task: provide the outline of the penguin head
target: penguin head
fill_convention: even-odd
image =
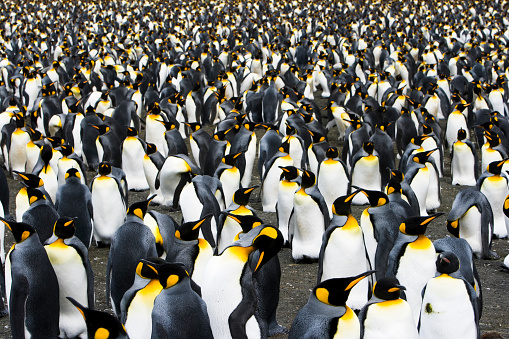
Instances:
[[[371,155],[373,154],[374,150],[374,143],[371,141],[365,141],[362,146],[364,151],[368,154]]]
[[[124,339],[128,338],[125,328],[118,319],[118,318],[106,312],[93,310],[85,307],[71,297],[66,297],[80,312],[86,323],[88,333],[90,338],[111,339]]]
[[[393,178],[400,183],[403,182],[404,178],[404,173],[396,169],[391,169],[390,177]]]
[[[81,179],[81,174],[78,169],[74,168],[69,168],[71,169],[67,170],[64,178],[66,180],[69,178],[76,178]]]
[[[352,200],[356,194],[360,192],[360,190],[356,190],[356,191],[350,194],[351,195],[346,195],[338,197],[333,203],[332,206],[332,210],[333,214],[340,216],[347,216],[351,214],[351,204]]]
[[[282,142],[280,147],[279,148],[279,152],[280,152],[284,153],[289,154],[289,150],[290,146],[289,139],[286,140]]]
[[[400,224],[399,230],[404,234],[409,235],[413,235],[417,236],[425,233],[427,227],[430,222],[443,214],[444,213],[439,213],[429,216],[415,216],[407,218]]]
[[[505,160],[501,160],[499,161],[494,161],[490,163],[487,167],[487,171],[492,174],[496,175],[500,175],[503,165],[505,162]]]
[[[199,235],[200,227],[209,219],[214,215],[209,213],[208,215],[201,219],[196,221],[186,222],[179,226],[175,232],[175,237],[182,240],[186,241],[190,241],[197,240]]]
[[[250,196],[254,189],[255,189],[260,186],[256,185],[248,188],[241,188],[236,191],[233,196],[233,202],[238,205],[240,206],[244,206],[248,204]]]
[[[127,130],[127,136],[130,137],[136,137],[138,135],[138,131],[133,127],[129,127],[128,125]]]
[[[224,141],[226,139],[226,135],[232,130],[234,129],[233,127],[231,128],[226,130],[220,131],[216,131],[218,132],[214,133],[213,138],[218,141]]]
[[[103,135],[110,131],[110,127],[104,124],[99,124],[101,125],[89,125],[99,131],[99,135]]]
[[[325,304],[333,306],[345,306],[347,300],[352,288],[359,282],[366,277],[374,273],[376,271],[368,271],[354,277],[340,278],[334,278],[323,281],[316,285],[312,292],[318,300]]]
[[[424,141],[430,137],[426,135],[420,135],[422,136],[418,136],[411,139],[411,143],[412,143],[417,146],[421,146]]]
[[[436,266],[437,272],[445,274],[450,274],[455,272],[459,269],[460,265],[460,262],[458,258],[454,253],[450,252],[442,252],[438,254],[436,262]]]
[[[286,180],[291,181],[297,179],[299,175],[299,172],[297,168],[293,166],[288,166],[282,167],[284,166],[279,166],[279,167],[282,171],[281,175],[280,176],[280,180]]]
[[[301,168],[302,173],[301,177],[302,177],[301,183],[301,187],[304,189],[314,186],[316,182],[316,177],[314,173],[313,172],[302,169]]]
[[[328,159],[334,159],[339,158],[339,152],[337,148],[332,146],[327,149],[326,154],[325,154]]]
[[[389,195],[396,193],[402,193],[402,190],[401,185],[399,181],[393,177],[391,177],[388,182],[386,189],[386,194]]]
[[[58,237],[58,238],[65,239],[71,238],[75,233],[75,225],[74,218],[66,217],[61,217],[55,222],[53,230],[54,235]]]
[[[467,137],[466,131],[462,128],[460,128],[457,133],[457,140],[461,141],[466,139]]]
[[[384,277],[375,282],[373,289],[373,294],[378,298],[384,300],[394,300],[399,299],[401,294],[401,290],[406,290],[406,288],[400,285],[398,280],[394,277]]]
[[[25,120],[22,114],[20,113],[18,113],[14,115],[16,128],[21,128],[25,127]]]
[[[310,130],[308,130],[308,132],[311,136],[312,140],[312,143],[316,144],[317,143],[325,142],[326,141],[326,137],[322,134],[318,132],[313,132]]]
[[[283,236],[277,228],[269,225],[262,226],[259,226],[254,228],[245,234],[239,241],[233,244],[239,244],[243,247],[253,247],[259,251],[256,253],[257,257],[252,261],[253,267],[253,272],[255,272],[259,269],[281,250],[282,245],[283,247],[284,240]]]
[[[187,123],[187,122],[184,124],[190,128],[192,132],[195,132],[199,130],[202,126],[198,123]]]
[[[16,243],[18,244],[22,242],[28,238],[30,236],[36,232],[35,228],[28,224],[24,223],[20,223],[12,221],[7,221],[6,219],[0,218],[0,221],[3,222],[12,233]]]
[[[263,224],[263,222],[260,218],[255,215],[238,215],[226,212],[223,211],[222,213],[239,224],[242,229],[242,233],[247,233],[252,229]]]
[[[107,162],[101,162],[98,167],[98,174],[104,176],[108,175],[112,173],[112,166]]]
[[[431,135],[429,134],[433,133],[433,128],[431,126],[424,124],[422,125],[423,131],[423,135]]]
[[[130,205],[130,206],[127,210],[127,215],[131,215],[136,216],[141,219],[143,220],[148,210],[148,207],[150,203],[155,197],[157,195],[153,195],[146,200],[138,202],[136,202]]]
[[[239,152],[241,153],[234,153],[236,154],[231,153],[225,156],[221,161],[227,165],[234,167],[236,162],[236,159],[244,152]]]
[[[167,263],[163,265],[159,269],[159,281],[161,285],[164,289],[170,288],[185,280],[189,280],[189,274],[185,269],[183,264],[179,263]]]
[[[368,199],[369,203],[371,207],[377,207],[385,205],[389,200],[386,194],[380,191],[368,190],[361,189],[360,192],[362,192]]]
[[[159,268],[167,263],[166,261],[157,257],[141,259],[138,264],[135,271],[138,276],[145,279],[158,279],[159,275]]]
[[[70,156],[74,151],[73,147],[70,145],[66,144],[62,144],[60,147],[60,151],[63,156],[66,157]]]
[[[412,160],[417,163],[424,165],[428,160],[432,153],[438,149],[434,149],[429,151],[424,151],[417,153],[412,156]]]
[[[27,187],[27,193],[30,205],[31,205],[36,202],[42,200],[46,200],[46,196],[39,190],[35,188],[29,187]]]
[[[483,134],[486,138],[490,148],[493,148],[498,146],[501,142],[501,140],[499,136],[496,132],[488,130],[484,130],[483,133]]]
[[[157,148],[155,144],[151,143],[146,143],[146,149],[145,151],[148,156],[149,156],[156,153],[157,152]]]
[[[43,139],[42,133],[29,127],[30,134],[30,138],[32,142],[35,142]]]
[[[34,174],[22,172],[20,172],[13,170],[13,172],[17,174],[23,181],[23,185],[27,187],[31,187],[35,188],[42,187],[44,184],[43,180],[38,176]]]

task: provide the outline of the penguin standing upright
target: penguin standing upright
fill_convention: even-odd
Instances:
[[[289,142],[282,142],[278,152],[269,160],[265,164],[263,172],[261,193],[262,207],[264,212],[274,212],[276,209],[278,194],[278,184],[281,173],[281,167],[289,166],[293,166],[294,162],[289,153]]]
[[[54,205],[46,200],[46,196],[39,190],[29,187],[27,189],[27,193],[30,204],[30,206],[22,216],[22,222],[32,225],[36,230],[42,244],[52,236],[55,222],[59,219],[59,215],[55,209]]]
[[[318,282],[327,280],[333,278],[343,278],[352,276],[368,270],[370,266],[364,243],[364,237],[361,229],[357,221],[351,214],[351,202],[354,196],[361,191],[355,191],[354,193],[338,197],[334,202],[332,206],[333,216],[330,224],[323,236],[322,245],[320,251],[318,275]],[[368,301],[370,289],[368,280],[361,280],[351,291],[346,304],[355,311],[361,309],[364,304]]]
[[[122,169],[126,175],[126,179],[128,183],[129,189],[137,191],[145,190],[149,188],[149,185],[146,178],[143,165],[145,153],[145,142],[139,138],[137,130],[131,127],[127,127],[127,137],[122,143],[121,147],[122,161]]]
[[[191,149],[192,154],[196,164],[202,169],[203,169],[209,146],[212,142],[212,138],[199,124],[195,123],[184,123],[189,127],[191,131],[189,134],[189,141]]]
[[[349,294],[352,288],[363,279],[373,273],[373,271],[367,271],[357,276],[344,278],[335,278],[323,281],[317,284],[313,289],[306,305],[299,311],[292,324],[288,338],[290,339],[307,338],[325,338],[329,337],[348,338],[360,338],[360,325],[358,317],[351,308],[346,305]]]
[[[149,187],[149,196],[156,196],[153,201],[153,204],[162,204],[164,201],[164,197],[159,188],[155,187],[156,178],[159,171],[164,163],[165,159],[163,155],[159,152],[154,144],[147,143],[145,149],[145,154],[143,160],[143,168],[145,177]]]
[[[212,338],[213,336],[207,311],[207,306],[204,301],[191,287],[191,280],[188,273],[183,266],[177,263],[169,263],[160,267],[158,271],[159,278],[159,282],[162,287],[161,291],[155,299],[152,314],[152,337],[157,338]],[[187,326],[188,317],[192,317],[193,322],[192,326]]]
[[[451,151],[451,169],[452,185],[462,185],[475,186],[478,175],[478,167],[479,165],[477,153],[475,145],[468,139],[466,130],[460,128],[457,133],[457,140],[452,144]]]
[[[53,155],[53,151],[51,146],[45,145],[41,149],[39,159],[32,172],[34,174],[40,177],[44,182],[45,188],[51,198],[52,201],[55,201],[56,197],[56,193],[58,189],[58,180],[57,173],[50,163]]]
[[[36,337],[55,338],[59,337],[59,290],[57,277],[34,228],[25,223],[8,222],[4,219],[0,219],[12,232],[16,243],[6,256],[5,269],[5,278],[6,298],[8,302],[12,338]],[[41,310],[44,310],[44,316],[41,317]]]
[[[29,133],[24,130],[25,125],[25,121],[21,114],[15,114],[15,127],[10,135],[3,135],[2,138],[2,147],[3,155],[6,166],[11,172],[14,171],[25,172],[26,158],[26,146],[30,139]],[[2,132],[4,134],[5,126]]]
[[[337,197],[346,195],[348,191],[350,181],[349,180],[349,174],[345,163],[340,159],[338,150],[334,147],[329,147],[326,152],[324,160],[319,165],[317,173],[317,186],[324,198],[328,208],[331,219],[333,215],[332,210],[332,205]]]
[[[238,189],[242,187],[241,183],[242,177],[241,169],[236,166],[237,160],[243,153],[238,153],[234,154],[230,153],[223,158],[221,163],[217,166],[214,176],[220,180],[222,185],[224,196],[225,206],[229,206],[232,202],[233,195]]]
[[[233,139],[232,142],[230,152],[234,154],[242,152],[238,161],[239,163],[243,163],[243,171],[242,175],[241,182],[242,187],[249,187],[251,182],[254,165],[256,156],[257,140],[256,135],[254,131],[255,125],[254,123],[244,123]]]
[[[502,167],[504,163],[504,159],[500,161],[495,161],[489,164],[485,172],[478,178],[476,185],[478,190],[485,195],[489,202],[493,213],[493,236],[499,238],[504,238],[508,236],[509,222],[509,218],[505,217],[503,210],[505,197],[509,194],[508,183],[508,179],[506,175],[501,173]]]
[[[282,171],[278,188],[278,198],[276,206],[276,216],[278,224],[278,228],[281,232],[284,239],[285,245],[287,245],[289,240],[289,222],[291,214],[293,210],[293,201],[295,192],[300,189],[299,176],[299,172],[297,168],[293,166],[288,166],[284,167],[280,167]]]
[[[57,165],[58,170],[57,171],[58,186],[62,186],[65,182],[65,178],[67,171],[71,168],[75,168],[79,171],[80,179],[81,183],[87,185],[86,174],[85,176],[86,171],[85,167],[80,157],[77,156],[73,151],[73,147],[69,145],[61,145],[62,158],[59,159]]]
[[[49,240],[44,247],[58,279],[59,291],[60,316],[59,321],[60,333],[60,337],[77,338],[87,338],[87,331],[85,322],[80,313],[66,297],[71,297],[79,302],[84,306],[93,308],[94,304],[94,275],[88,257],[88,250],[80,240],[74,236],[75,230],[74,223],[74,219],[67,217],[63,217],[56,221],[53,232],[55,237]]]
[[[298,262],[302,260],[317,260],[319,257],[320,249],[322,242],[322,236],[329,225],[330,218],[325,200],[316,186],[315,175],[311,172],[304,170],[301,177],[301,187],[294,195],[294,209],[290,218],[289,235],[292,252],[292,258]]]
[[[147,200],[131,204],[127,212],[126,222],[118,228],[111,239],[111,244],[106,273],[106,296],[111,302],[114,311],[119,317],[121,312],[120,305],[123,295],[133,284],[135,270],[140,259],[152,257],[157,257],[156,240],[149,227],[145,225],[143,220],[151,200]]]
[[[473,188],[468,188],[457,193],[447,219],[447,229],[455,237],[465,239],[470,246],[472,251],[477,258],[484,259],[494,259],[499,257],[491,249],[494,223],[493,212],[489,200],[483,193]]]
[[[388,263],[387,276],[395,277],[399,281],[406,284],[406,299],[411,308],[415,324],[418,322],[421,305],[421,292],[428,280],[434,277],[435,269],[436,252],[432,243],[424,234],[428,224],[442,214],[440,213],[427,217],[416,216],[408,218],[403,221],[399,227],[400,233],[390,253]]]
[[[381,191],[382,180],[381,176],[380,159],[374,147],[374,142],[368,141],[363,143],[362,148],[353,156],[351,164],[350,182],[353,187],[363,188],[367,190]],[[368,203],[367,198],[363,195],[356,195],[351,203],[358,205],[362,205]]]
[[[422,306],[420,314],[419,329],[420,338],[424,339],[441,337],[452,338],[480,338],[479,320],[476,293],[472,286],[464,279],[458,271],[460,266],[458,258],[453,252],[443,252],[438,255],[436,262],[436,268],[439,275],[429,280],[422,292]]]
[[[112,171],[111,165],[105,162],[100,162],[98,169],[98,173],[90,183],[90,187],[92,199],[93,220],[94,230],[94,238],[97,244],[102,246],[111,242],[111,238],[115,232],[124,222],[126,215],[126,207],[125,196],[119,179],[111,175]]]
[[[398,221],[396,216],[392,210],[387,195],[381,192],[361,190],[367,197],[371,207],[366,208],[361,214],[360,225],[363,231],[365,247],[372,269],[376,269],[376,280],[386,275],[389,255],[398,235]]]
[[[80,172],[74,168],[70,168],[66,174],[65,183],[60,186],[56,196],[55,207],[58,213],[62,217],[77,218],[74,222],[76,236],[88,249],[90,246],[92,241],[93,229],[92,221],[93,217],[92,195],[88,187],[81,183]]]
[[[385,339],[394,338],[417,339],[419,336],[410,306],[405,300],[401,298],[401,291],[407,289],[400,284],[397,278],[390,277],[384,277],[377,281],[373,289],[373,298],[364,306],[359,314],[359,321],[361,325],[361,334],[360,338],[367,339]]]
[[[283,243],[282,235],[276,228],[266,225],[261,225],[253,229],[227,248],[219,255],[210,259],[204,274],[202,289],[202,296],[206,304],[213,336],[217,338],[235,338],[239,337],[256,338],[265,338],[268,334],[268,326],[263,324],[256,315],[259,299],[265,297],[256,288],[254,280],[262,267],[272,259],[279,251]]]
[[[51,198],[47,192],[44,188],[44,183],[42,179],[35,175],[29,173],[15,172],[23,181],[22,187],[16,196],[16,220],[21,221],[23,215],[29,207],[30,205],[27,192],[27,188],[30,187],[41,190],[48,200],[52,203]]]

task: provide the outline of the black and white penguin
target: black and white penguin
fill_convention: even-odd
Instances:
[[[479,163],[475,144],[471,142],[468,138],[466,130],[462,128],[460,128],[457,133],[457,137],[455,142],[453,142],[451,149],[451,169],[452,185],[460,185],[475,186],[477,180]]]
[[[156,178],[159,171],[164,163],[165,159],[163,155],[159,152],[154,144],[148,143],[145,146],[145,154],[143,160],[143,168],[145,177],[149,187],[149,193],[148,197],[156,195],[153,201],[153,204],[162,204],[164,201],[164,197],[159,188],[155,187]]]
[[[125,173],[128,186],[130,190],[141,191],[148,189],[149,187],[143,166],[145,154],[145,142],[138,137],[138,132],[135,128],[127,127],[127,138],[121,143],[122,165],[122,169]]]
[[[349,294],[352,288],[363,279],[373,273],[373,271],[367,271],[357,276],[345,278],[335,278],[323,281],[317,284],[311,293],[307,303],[298,313],[292,324],[288,338],[290,339],[307,338],[324,338],[332,336],[339,336],[347,338],[360,338],[360,325],[358,317],[351,308],[346,305]]]
[[[93,308],[94,306],[94,275],[88,257],[88,251],[84,244],[78,238],[74,236],[75,232],[74,218],[62,217],[56,221],[53,232],[54,236],[46,242],[44,247],[58,280],[59,290],[60,318],[59,316],[60,337],[73,337],[85,338],[87,335],[87,328],[84,320],[80,313],[66,297],[71,297],[80,302],[83,306]]]
[[[410,305],[405,300],[401,298],[401,292],[406,289],[396,278],[390,277],[385,277],[378,280],[373,288],[373,296],[369,301],[362,309],[359,314],[359,321],[361,325],[361,334],[360,338],[366,339],[385,338],[402,338],[417,339],[419,336]]]
[[[295,192],[300,189],[300,181],[299,170],[293,166],[288,166],[284,167],[280,167],[282,171],[280,178],[278,189],[278,198],[276,206],[276,215],[278,227],[282,234],[286,245],[288,245],[289,237],[289,223],[291,214],[293,210],[293,201]]]
[[[363,142],[362,148],[353,156],[351,163],[350,181],[351,187],[359,187],[368,190],[381,191],[382,187],[382,183],[380,162],[381,162],[377,151],[375,150],[374,143],[370,141]],[[363,205],[368,203],[365,195],[356,195],[353,200],[352,203],[356,205]]]
[[[332,205],[337,197],[343,196],[347,194],[349,189],[350,177],[346,164],[340,159],[338,150],[334,147],[329,147],[326,151],[324,160],[319,163],[317,174],[317,186],[324,198],[328,208],[331,219],[333,215],[332,210]]]
[[[44,194],[39,190],[29,187],[27,189],[27,194],[30,206],[22,216],[22,222],[33,226],[36,230],[42,244],[52,236],[55,222],[59,219],[59,215],[53,204],[49,202]]]

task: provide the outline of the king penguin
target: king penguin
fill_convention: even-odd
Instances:
[[[317,173],[317,186],[324,198],[327,205],[331,219],[333,215],[332,210],[332,205],[336,198],[347,194],[349,186],[349,173],[346,165],[339,157],[339,153],[336,147],[329,147],[326,151],[324,160],[320,162]]]
[[[300,178],[298,169],[293,166],[288,166],[284,167],[280,167],[282,171],[280,178],[278,189],[278,198],[276,206],[276,215],[278,227],[282,234],[284,239],[285,245],[289,245],[289,222],[291,214],[293,210],[293,201],[295,192],[300,189]]]
[[[53,227],[55,223],[59,218],[59,215],[52,203],[48,202],[45,195],[39,190],[30,187],[26,189],[30,205],[26,212],[22,216],[22,222],[33,226],[37,231],[40,240],[42,244],[53,235]]]
[[[264,291],[257,291],[254,280],[262,267],[272,259],[279,251],[283,244],[283,238],[281,234],[276,228],[266,225],[262,225],[254,228],[230,246],[225,249],[221,254],[210,259],[204,274],[202,293],[203,298],[206,303],[212,331],[214,338],[265,338],[268,334],[268,326],[256,316],[259,299],[264,297],[258,293]]]
[[[111,175],[112,171],[111,165],[105,162],[101,162],[98,167],[98,173],[90,183],[93,216],[94,238],[97,244],[101,246],[111,243],[111,238],[115,232],[123,223],[126,217],[125,196],[119,179]]]
[[[351,186],[356,187],[363,188],[367,190],[381,191],[382,180],[381,176],[380,159],[377,152],[374,147],[374,143],[370,141],[367,141],[362,144],[362,148],[352,157],[350,179]],[[364,195],[358,195],[353,199],[352,203],[356,205],[363,205],[369,202]]]
[[[75,230],[74,219],[67,217],[63,217],[56,221],[53,232],[54,237],[49,240],[44,247],[58,280],[59,290],[60,318],[59,317],[60,337],[73,338],[87,338],[87,330],[85,322],[80,313],[66,297],[71,297],[79,302],[86,307],[94,308],[94,275],[88,257],[88,250],[80,240],[74,236]]]
[[[364,237],[361,229],[357,221],[351,214],[351,202],[354,196],[361,191],[356,191],[351,194],[338,197],[334,202],[332,206],[333,216],[330,224],[323,236],[322,245],[320,251],[318,275],[318,283],[333,278],[343,278],[357,275],[368,270],[370,266],[364,243]],[[369,296],[370,288],[368,280],[362,280],[352,289],[346,303],[351,308],[355,311],[360,310],[368,300]]]
[[[152,314],[152,337],[157,338],[213,338],[209,317],[207,311],[207,306],[204,301],[191,287],[191,279],[188,273],[181,264],[173,263],[169,263],[160,267],[158,271],[159,276],[159,280],[162,290],[155,299]],[[188,326],[189,316],[191,314],[192,326]]]
[[[466,130],[461,127],[457,132],[457,140],[452,144],[451,151],[451,169],[452,185],[460,185],[475,186],[477,180],[479,163],[475,144],[471,142],[468,138]]]
[[[143,165],[145,153],[145,142],[138,137],[138,133],[136,129],[131,127],[127,127],[127,137],[122,143],[121,147],[122,161],[122,169],[124,172],[130,189],[136,191],[142,191],[148,189],[149,185],[146,178]]]
[[[157,257],[156,240],[149,227],[144,224],[144,218],[147,211],[150,200],[133,203],[129,208],[127,212],[126,222],[118,228],[111,239],[111,244],[106,273],[106,297],[110,300],[114,311],[119,317],[121,312],[120,305],[125,292],[132,286],[134,279],[134,273],[140,259],[151,257]]]
[[[365,339],[417,339],[419,336],[415,322],[413,318],[412,311],[409,305],[405,300],[401,298],[401,294],[406,288],[399,283],[398,279],[391,277],[384,277],[377,281],[373,289],[373,296],[368,303],[364,306],[359,314],[359,321],[361,325],[361,334],[360,338]]]
[[[159,188],[155,187],[156,178],[159,171],[164,163],[165,159],[163,155],[159,152],[154,144],[148,143],[145,146],[145,154],[143,160],[143,168],[145,177],[149,187],[149,197],[155,195],[157,196],[153,199],[153,204],[162,204],[164,201],[164,197]]]
[[[323,281],[316,285],[313,289],[307,303],[298,313],[292,324],[288,338],[290,339],[309,338],[325,338],[329,337],[338,338],[360,338],[360,325],[358,317],[351,308],[346,305],[349,294],[352,288],[363,279],[373,273],[373,271],[367,271],[357,276],[344,278],[335,278]]]
[[[53,338],[59,337],[59,290],[57,277],[34,228],[26,223],[9,222],[4,219],[0,219],[11,231],[16,242],[7,255],[5,265],[5,278],[6,298],[8,302],[12,338],[38,337]],[[44,316],[41,316],[41,310],[44,310]]]

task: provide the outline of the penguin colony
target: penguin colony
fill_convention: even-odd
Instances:
[[[11,230],[15,243],[7,254],[1,252],[5,265],[2,315],[10,315],[12,338],[264,338],[281,333],[296,338],[480,338],[479,320],[482,314],[482,286],[473,258],[499,259],[491,249],[492,239],[507,238],[509,228],[508,143],[508,1],[454,3],[393,2],[224,2],[132,3],[116,1],[35,3],[3,1],[0,7],[0,143],[5,171],[0,171],[1,226]],[[317,282],[305,304],[288,330],[276,321],[281,274],[278,252],[287,245],[295,263],[318,262]],[[432,242],[426,235],[426,227],[441,215],[441,182],[446,158],[450,156],[452,184],[466,186],[455,198],[445,226],[452,236]],[[105,292],[114,315],[94,310],[94,277],[88,256],[90,246],[109,247]],[[262,211],[277,214],[274,225],[265,224],[251,205],[258,197]],[[131,191],[145,192],[147,199],[129,203]],[[9,189],[16,192],[16,211],[9,211]],[[23,186],[8,187],[6,176],[11,176]],[[366,205],[356,218],[352,213],[352,206]],[[179,223],[168,214],[180,210],[182,219]],[[150,204],[163,206],[157,211],[148,209]],[[340,141],[327,138],[338,132]]]

